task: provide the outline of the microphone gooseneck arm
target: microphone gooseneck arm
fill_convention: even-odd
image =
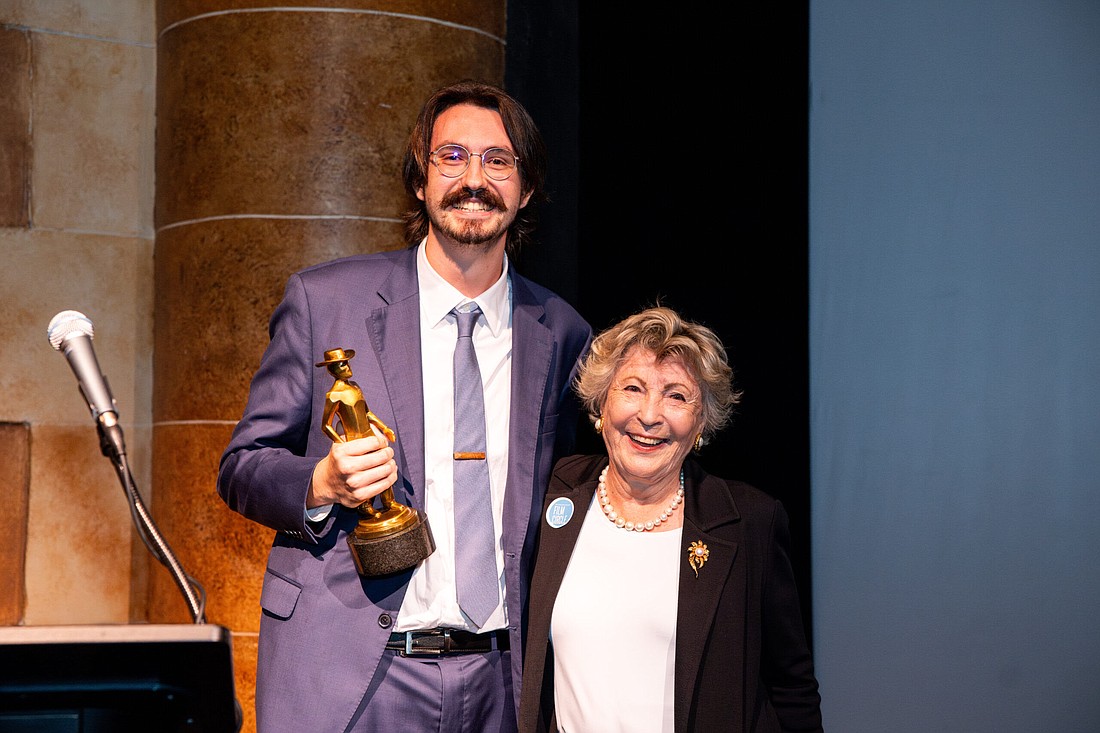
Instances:
[[[47,330],[47,336],[52,346],[65,355],[77,379],[79,390],[87,403],[97,428],[102,453],[111,460],[128,501],[131,516],[142,542],[155,558],[167,568],[184,596],[194,623],[205,623],[205,591],[198,581],[186,573],[154,522],[137,489],[127,459],[123,432],[118,420],[117,406],[107,382],[100,369],[92,345],[93,327],[89,318],[77,311],[62,311],[52,319]]]
[[[175,583],[184,596],[194,623],[198,624],[205,623],[205,591],[199,582],[185,572],[177,558],[155,524],[138,491],[124,453],[112,461],[124,492],[127,496],[131,516],[143,543],[155,558],[168,569]]]

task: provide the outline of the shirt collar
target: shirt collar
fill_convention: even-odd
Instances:
[[[434,328],[446,320],[452,309],[462,304],[473,301],[480,307],[490,332],[496,337],[506,325],[510,309],[510,269],[508,257],[505,253],[501,277],[484,292],[472,299],[466,297],[435,271],[427,260],[424,240],[417,249],[417,270],[420,299],[421,317],[428,327]]]

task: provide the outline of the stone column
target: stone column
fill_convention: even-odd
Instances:
[[[231,512],[215,493],[218,459],[245,404],[249,382],[267,342],[267,324],[289,274],[306,265],[345,255],[403,247],[401,215],[408,205],[399,173],[403,148],[420,104],[435,87],[466,77],[503,83],[506,0],[404,0],[295,3],[295,7],[260,7],[248,0],[158,0],[153,439],[153,514],[183,567],[206,588],[206,620],[232,630],[237,693],[245,714],[244,731],[254,731],[253,696],[260,588],[272,532]],[[148,620],[162,624],[191,621],[186,601],[168,572],[151,571]]]

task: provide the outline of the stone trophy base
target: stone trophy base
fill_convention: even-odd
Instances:
[[[418,520],[393,532],[378,534],[361,531],[362,525],[353,533],[348,535],[347,539],[358,573],[363,576],[370,577],[392,574],[414,567],[434,551],[435,545],[426,517],[418,510],[414,510]]]

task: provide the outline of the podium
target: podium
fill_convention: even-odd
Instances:
[[[222,626],[205,624],[183,625],[115,625],[0,627],[0,733],[238,733],[243,718],[235,696],[230,632]]]

